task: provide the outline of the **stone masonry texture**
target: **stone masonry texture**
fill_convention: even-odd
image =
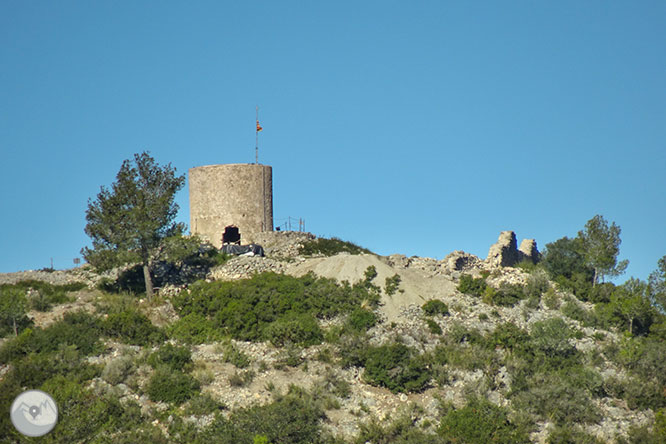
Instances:
[[[273,230],[272,177],[272,166],[258,164],[223,164],[196,167],[189,169],[190,225],[190,231],[219,248],[222,243],[222,236],[226,226],[235,226],[239,228],[242,242],[256,234]]]

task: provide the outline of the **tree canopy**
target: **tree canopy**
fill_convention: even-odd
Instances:
[[[89,200],[86,215],[87,224],[85,230],[92,240],[92,248],[84,247],[82,253],[86,261],[98,269],[102,270],[129,263],[142,263],[144,270],[144,276],[148,298],[152,296],[152,281],[150,275],[150,267],[160,254],[166,238],[183,234],[184,225],[174,222],[179,207],[174,201],[175,193],[183,187],[185,179],[184,175],[178,176],[170,164],[161,167],[148,152],[134,155],[133,161],[125,159],[110,189],[102,187],[95,200]]]
[[[617,262],[617,257],[619,253],[619,246],[621,242],[620,235],[621,229],[613,221],[610,227],[602,215],[596,215],[586,223],[584,230],[580,231],[578,235],[582,242],[582,249],[586,264],[594,269],[593,285],[606,276],[619,276],[624,272],[628,264],[627,260]]]

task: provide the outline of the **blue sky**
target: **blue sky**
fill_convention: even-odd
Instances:
[[[621,2],[595,1],[536,2],[532,1],[338,1],[334,2],[16,1],[0,0],[0,203],[0,273],[45,267],[68,268],[89,240],[84,233],[86,202],[114,180],[122,161],[146,149],[161,163],[171,162],[181,174],[199,165],[254,162],[255,106],[260,106],[260,162],[273,165],[275,222],[301,217],[314,234],[350,239],[381,254],[399,253],[440,258],[458,248],[484,257],[501,230],[514,230],[519,239],[535,237],[540,247],[563,236],[573,236],[597,213],[622,227],[621,257],[631,260],[626,276],[646,278],[666,251],[666,3],[662,1]],[[189,222],[187,185],[178,195],[179,221]]]

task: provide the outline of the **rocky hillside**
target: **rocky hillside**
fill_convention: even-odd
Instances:
[[[201,441],[262,443],[313,442],[395,443],[450,442],[659,442],[666,428],[663,412],[666,396],[664,375],[653,374],[662,368],[663,339],[631,336],[620,326],[602,322],[592,302],[582,300],[554,281],[536,264],[540,258],[534,240],[523,241],[518,249],[514,233],[503,232],[485,260],[457,250],[441,260],[395,255],[384,257],[355,251],[339,241],[340,254],[326,249],[303,252],[319,240],[306,233],[274,232],[254,240],[265,248],[266,257],[239,256],[206,269],[204,280],[163,284],[153,301],[107,285],[122,278],[127,269],[101,276],[83,267],[66,271],[30,271],[0,275],[1,289],[24,288],[28,301],[46,300],[39,310],[31,309],[17,338],[9,329],[0,346],[0,381],[4,411],[23,388],[40,388],[54,395],[61,408],[61,422],[46,439],[55,442],[197,442]],[[6,418],[0,424],[0,442],[22,442]]]

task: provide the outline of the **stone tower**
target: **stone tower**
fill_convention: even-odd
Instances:
[[[256,164],[221,164],[196,167],[189,169],[190,231],[219,248],[223,242],[240,243],[241,240],[251,239],[253,234],[273,230],[272,177],[272,166]]]

